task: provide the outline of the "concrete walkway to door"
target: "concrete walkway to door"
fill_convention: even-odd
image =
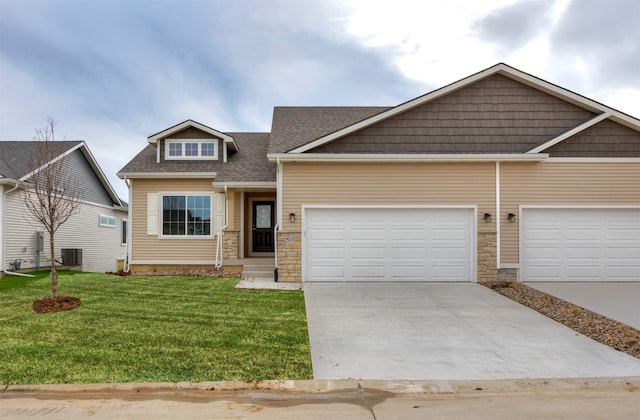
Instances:
[[[306,283],[304,288],[312,357],[314,379],[431,379],[454,380],[477,379],[557,378],[609,377],[640,376],[640,360],[596,342],[484,287],[474,283]]]

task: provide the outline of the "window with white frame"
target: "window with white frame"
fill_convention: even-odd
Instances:
[[[180,237],[202,237],[211,236],[212,197],[208,194],[204,195],[191,194],[177,195],[162,195],[161,205],[162,217],[161,223],[163,236]]]
[[[215,139],[167,139],[165,142],[165,159],[170,160],[218,160],[218,141]]]
[[[99,226],[102,227],[108,227],[115,228],[116,226],[116,218],[111,216],[101,215],[99,215]]]
[[[128,238],[128,229],[129,225],[128,223],[128,219],[122,219],[122,232],[121,243],[123,246],[127,244]]]

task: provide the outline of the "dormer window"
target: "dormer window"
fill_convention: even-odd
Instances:
[[[218,160],[218,139],[167,139],[165,142],[165,160]]]

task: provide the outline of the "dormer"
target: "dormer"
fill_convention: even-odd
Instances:
[[[229,155],[239,151],[233,137],[202,124],[192,120],[187,120],[181,123],[148,137],[148,142],[156,147],[156,163],[167,161],[218,161],[227,162]]]

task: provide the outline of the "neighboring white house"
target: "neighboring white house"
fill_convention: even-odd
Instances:
[[[78,180],[81,204],[78,211],[55,233],[55,254],[58,265],[79,266],[83,271],[94,272],[117,271],[118,261],[124,258],[126,249],[127,223],[127,204],[118,197],[86,145],[83,141],[55,141],[57,160],[61,161],[66,172]],[[27,212],[24,205],[25,189],[29,187],[29,180],[35,173],[29,165],[29,157],[34,155],[39,143],[34,141],[0,141],[0,251],[0,276],[13,271],[50,266],[49,236],[45,229]],[[37,232],[42,232],[40,241]]]

